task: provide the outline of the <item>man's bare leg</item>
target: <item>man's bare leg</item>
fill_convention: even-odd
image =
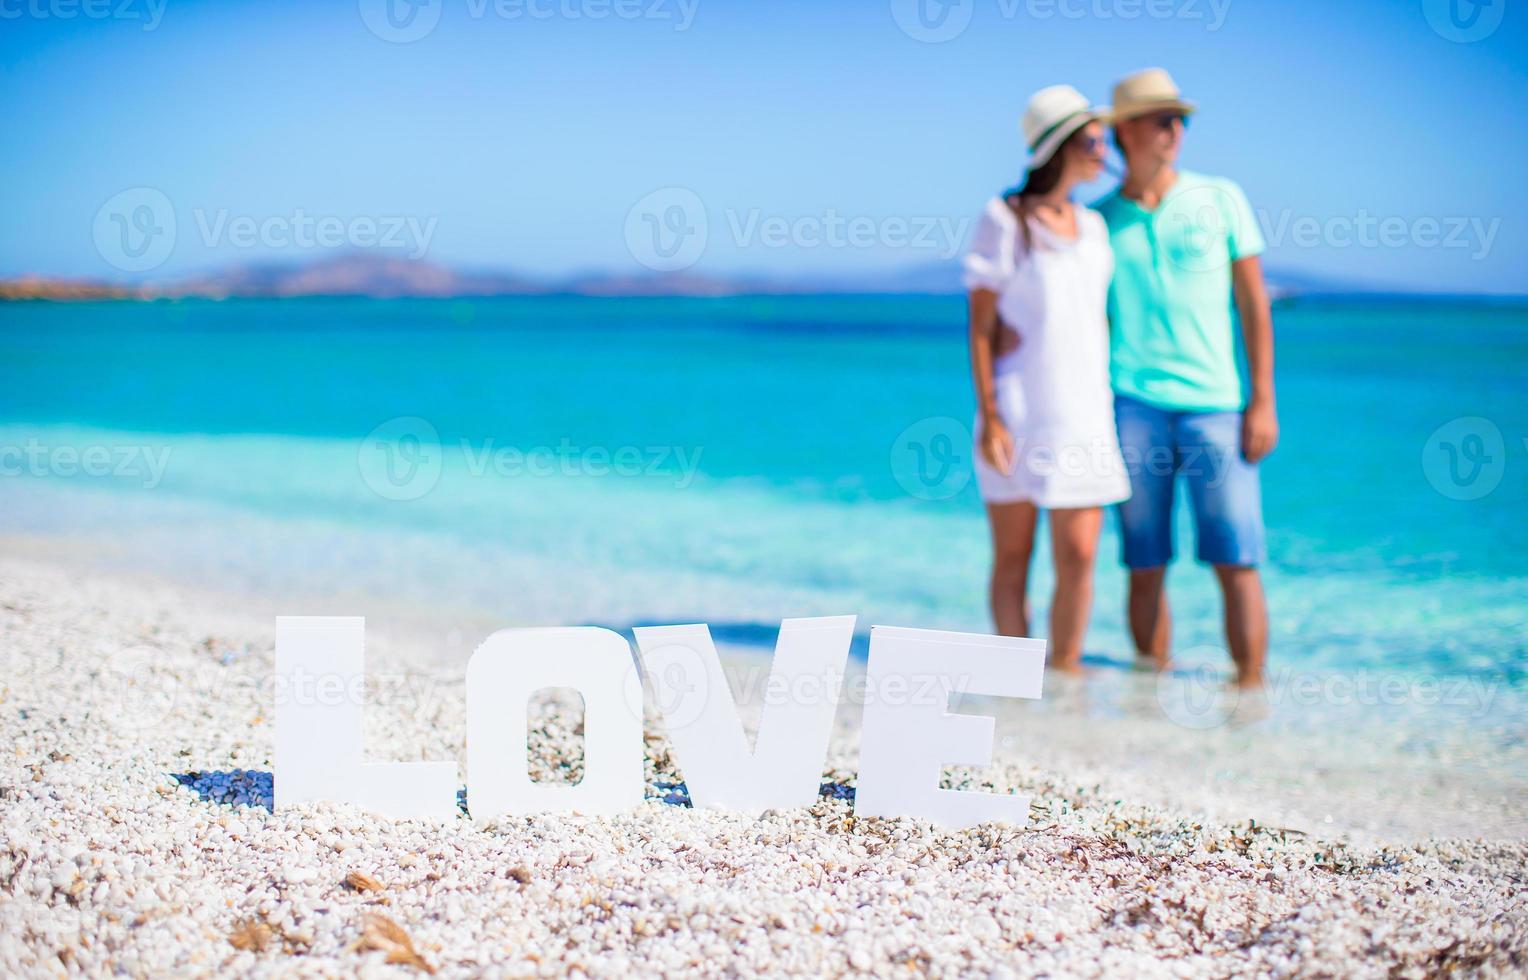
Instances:
[[[1215,571],[1222,590],[1226,640],[1238,672],[1237,683],[1243,689],[1262,688],[1268,639],[1268,620],[1265,596],[1258,569],[1252,566],[1216,565]]]
[[[1149,569],[1133,569],[1129,573],[1128,619],[1138,658],[1159,669],[1165,669],[1170,662],[1171,618],[1165,587],[1166,566]]]

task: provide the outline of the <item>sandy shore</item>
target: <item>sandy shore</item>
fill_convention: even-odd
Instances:
[[[1243,737],[1227,725],[1216,749],[1125,719],[1080,722],[1067,704],[1087,694],[1058,688],[1043,709],[1012,713],[998,727],[1011,746],[991,770],[949,773],[951,784],[1034,794],[1033,824],[947,833],[913,820],[855,820],[843,795],[854,782],[853,713],[841,717],[824,782],[838,786],[811,808],[752,819],[666,804],[681,776],[656,729],[648,737],[649,802],[619,819],[538,816],[473,823],[386,822],[338,805],[272,813],[260,803],[274,739],[268,699],[274,625],[266,609],[159,583],[11,559],[0,563],[0,745],[0,972],[10,976],[85,974],[407,975],[426,968],[448,975],[799,973],[1153,975],[1431,975],[1453,970],[1515,976],[1528,970],[1528,856],[1520,781],[1448,777],[1446,761],[1413,781],[1428,805],[1404,807],[1406,778],[1355,780],[1360,761],[1331,759],[1336,772],[1292,786],[1284,768],[1262,780],[1204,780],[1202,773],[1244,763]],[[367,651],[380,702],[368,712],[368,749],[379,758],[465,760],[461,666],[422,655],[417,638],[374,628]],[[551,779],[576,742],[568,706],[550,703],[532,765]],[[1470,840],[1438,837],[1421,819],[1441,807],[1457,809]],[[242,791],[246,805],[208,799]],[[256,772],[227,781],[209,773]]]

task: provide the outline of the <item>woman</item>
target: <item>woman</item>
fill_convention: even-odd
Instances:
[[[971,363],[980,410],[976,430],[976,473],[991,525],[995,553],[989,595],[996,629],[1002,635],[1029,635],[1027,582],[1040,508],[1049,510],[1056,583],[1050,613],[1050,666],[1068,673],[1080,673],[1083,641],[1092,600],[1092,574],[1104,507],[1129,497],[1129,485],[1116,434],[1108,368],[1107,292],[1113,267],[1107,229],[1098,213],[1070,201],[1074,187],[1099,177],[1104,161],[1103,115],[1071,86],[1052,86],[1034,95],[1021,123],[1032,157],[1020,187],[989,202],[975,230],[965,264],[970,313]]]

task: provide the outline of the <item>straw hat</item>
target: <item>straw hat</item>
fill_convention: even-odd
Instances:
[[[1113,90],[1113,103],[1110,113],[1116,122],[1155,112],[1166,111],[1180,112],[1186,115],[1196,111],[1195,104],[1182,99],[1180,90],[1167,71],[1161,68],[1149,68],[1127,76],[1119,81]]]
[[[1095,120],[1107,117],[1107,110],[1093,107],[1081,93],[1070,85],[1054,85],[1041,90],[1031,98],[1021,120],[1021,130],[1031,155],[1028,168],[1033,171],[1048,162],[1065,140],[1082,127]]]

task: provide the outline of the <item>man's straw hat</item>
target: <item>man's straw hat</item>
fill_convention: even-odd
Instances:
[[[1196,111],[1195,104],[1182,99],[1180,90],[1167,71],[1161,68],[1149,68],[1127,76],[1119,81],[1113,90],[1113,104],[1109,114],[1117,122],[1156,112],[1170,111],[1190,114]]]

